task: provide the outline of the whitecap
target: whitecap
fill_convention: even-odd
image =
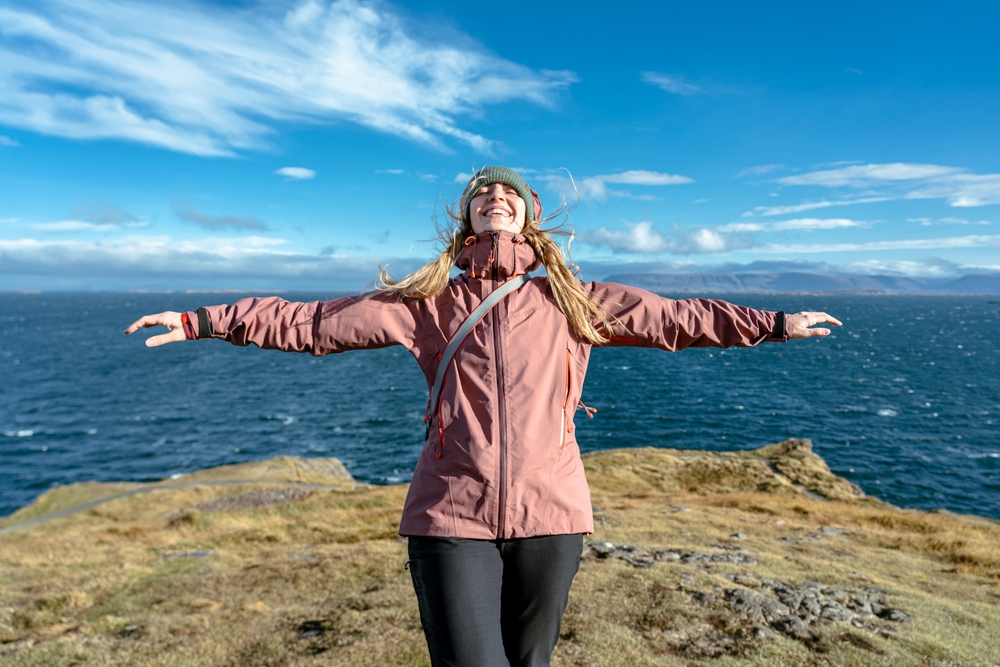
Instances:
[[[885,417],[894,417],[898,415],[898,413],[896,410],[884,408],[877,411],[877,415]]]
[[[1000,459],[1000,452],[993,452],[989,453],[973,454],[968,454],[967,457],[971,459],[991,458]]]
[[[4,435],[8,437],[29,437],[33,436],[35,432],[32,430],[19,430],[15,431],[5,431]]]

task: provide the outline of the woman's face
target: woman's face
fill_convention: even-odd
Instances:
[[[474,195],[471,200],[469,209],[472,228],[474,233],[478,234],[485,231],[507,231],[513,233],[521,233],[525,223],[525,203],[513,187],[500,183],[481,187]]]

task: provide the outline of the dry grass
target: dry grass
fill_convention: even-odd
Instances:
[[[1000,661],[1000,523],[974,517],[903,510],[858,495],[802,443],[793,441],[751,452],[720,454],[650,449],[603,452],[585,457],[599,519],[597,539],[654,547],[710,552],[719,544],[736,545],[756,560],[755,565],[662,563],[639,570],[619,560],[583,561],[573,591],[553,665],[989,665]],[[395,533],[406,486],[358,489],[333,466],[286,459],[202,472],[198,478],[176,481],[216,483],[242,479],[253,483],[154,489],[0,536],[0,665],[429,665],[407,571],[405,544]],[[722,599],[735,574],[799,583],[810,580],[845,588],[877,587],[887,592],[887,603],[912,615],[912,624],[879,623],[883,634],[838,623],[814,627],[810,640],[756,639]],[[286,481],[326,486],[288,504],[222,512],[193,512],[194,505]],[[22,520],[95,497],[102,487],[79,485],[44,496],[45,510],[28,508],[9,520]],[[721,652],[700,648],[709,639],[726,646]],[[824,525],[844,532],[819,532]]]

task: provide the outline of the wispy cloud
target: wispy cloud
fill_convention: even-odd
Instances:
[[[772,223],[770,228],[777,231],[784,230],[823,230],[838,229],[854,227],[866,227],[871,225],[867,222],[841,218],[831,219],[802,218]]]
[[[972,221],[963,218],[949,217],[941,218],[936,220],[926,217],[920,217],[918,218],[907,218],[907,222],[913,222],[918,223],[922,226],[931,226],[936,224],[943,225],[969,225],[971,224],[989,226],[992,222],[985,220]]]
[[[441,149],[448,137],[487,151],[492,142],[461,127],[458,119],[487,105],[521,101],[550,106],[554,93],[578,80],[566,71],[537,71],[495,56],[467,37],[445,36],[435,39],[409,25],[386,4],[362,0],[300,1],[287,11],[288,4],[253,4],[245,8],[174,3],[50,0],[43,2],[16,2],[0,10],[0,32],[9,39],[0,50],[0,123],[40,133],[79,139],[122,139],[198,155],[231,155],[242,150],[266,148],[277,123],[348,121]]]
[[[858,198],[832,201],[823,200],[792,205],[776,206],[759,206],[750,211],[744,212],[741,217],[768,216],[784,215],[831,207],[844,206],[889,201],[897,198],[880,196],[878,197],[862,197]]]
[[[905,250],[934,250],[950,248],[995,247],[1000,246],[1000,235],[971,235],[967,236],[930,239],[916,239],[872,242],[864,243],[806,244],[768,244],[757,247],[757,251],[771,253],[815,253],[838,252]]]
[[[763,165],[751,166],[740,171],[736,176],[736,178],[741,178],[747,176],[759,176],[779,170],[784,168],[785,165],[781,164],[767,164]]]
[[[646,71],[641,73],[641,78],[642,82],[649,84],[671,93],[688,96],[706,93],[705,89],[699,86],[686,82],[682,76],[674,74],[668,74],[650,71]]]
[[[778,222],[760,222],[756,223],[734,222],[719,227],[717,231],[724,233],[733,233],[763,231],[801,230],[806,231],[839,229],[855,227],[868,227],[871,223],[842,218],[829,219],[809,218],[801,218]]]
[[[962,169],[928,164],[896,163],[874,164],[856,165],[784,177],[777,181],[784,185],[817,185],[829,187],[840,187],[867,188],[890,182],[927,180],[962,173]]]
[[[609,188],[607,184],[616,184],[646,186],[659,186],[678,185],[694,183],[694,179],[686,176],[645,170],[630,170],[622,172],[585,177],[580,179],[575,179],[559,174],[537,175],[532,180],[544,182],[557,192],[564,201],[574,201],[578,195],[582,200],[605,201],[610,197],[621,197],[643,199],[652,197],[648,195],[635,196],[629,191]]]
[[[828,169],[780,178],[777,183],[789,186],[817,186],[831,188],[846,188],[868,190],[875,188],[890,192],[883,199],[866,197],[840,202],[822,202],[803,205],[817,208],[823,206],[841,205],[891,199],[945,199],[952,207],[973,207],[1000,204],[1000,173],[990,174],[974,174],[963,168],[919,163],[887,163],[854,165],[833,169]],[[757,207],[764,210],[769,207]]]
[[[9,147],[19,147],[20,145],[17,141],[9,137],[0,134],[0,146]]]
[[[375,171],[376,174],[381,174],[400,175],[404,174],[404,169],[380,169]]]
[[[289,179],[294,180],[308,180],[313,179],[316,175],[316,171],[310,169],[299,167],[284,167],[274,171],[275,174],[284,176]]]
[[[613,253],[650,254],[671,253],[680,255],[718,253],[727,251],[725,239],[716,232],[707,229],[687,230],[675,227],[669,236],[654,227],[652,222],[645,221],[626,225],[626,230],[613,230],[602,227],[597,230],[582,232],[579,236],[580,241],[590,245],[608,247]]]
[[[32,226],[32,227],[41,231],[59,233],[91,231],[114,231],[121,228],[113,224],[99,224],[91,222],[78,220],[65,220],[48,223],[39,223]]]
[[[108,232],[121,230],[127,228],[138,228],[148,226],[150,222],[142,220],[119,206],[105,202],[90,206],[81,203],[75,206],[70,219],[44,223],[37,223],[30,226],[34,229],[50,233],[95,232]]]
[[[134,226],[145,224],[141,219],[115,204],[104,202],[91,206],[79,204],[73,210],[72,217],[78,219],[102,225],[112,225],[117,227]]]
[[[30,238],[0,241],[0,276],[28,275],[56,280],[71,274],[78,289],[83,283],[112,279],[127,279],[133,288],[137,283],[161,289],[178,289],[178,285],[199,288],[218,288],[248,281],[272,280],[271,284],[300,284],[293,281],[307,279],[312,280],[311,285],[328,289],[331,281],[343,287],[358,288],[374,279],[377,265],[389,263],[399,274],[415,270],[423,261],[410,258],[393,258],[374,256],[313,255],[284,249],[284,239],[255,236],[230,238],[217,237],[194,241],[175,240],[167,236],[138,236],[113,242],[91,242],[76,240],[47,241]]]
[[[232,215],[210,216],[196,209],[186,200],[175,196],[173,203],[174,211],[177,216],[183,220],[194,223],[206,229],[213,230],[221,230],[229,228],[239,230],[268,230],[267,225],[256,217],[250,216],[238,216]]]

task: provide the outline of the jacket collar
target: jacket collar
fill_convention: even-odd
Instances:
[[[456,259],[455,265],[464,271],[466,278],[494,279],[494,267],[499,281],[537,269],[541,264],[534,251],[523,235],[502,231],[499,232],[484,232],[467,238],[465,246]]]

